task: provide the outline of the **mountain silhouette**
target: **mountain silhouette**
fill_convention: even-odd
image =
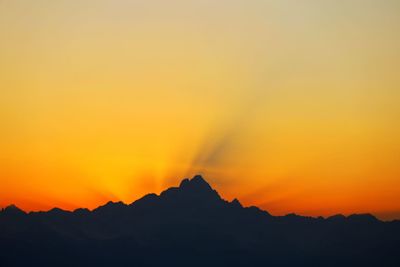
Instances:
[[[13,205],[0,211],[0,266],[400,266],[400,221],[384,222],[367,213],[347,216],[337,215],[327,218],[305,217],[293,214],[282,216],[274,216],[256,207],[245,207],[236,199],[230,202],[223,199],[201,176],[197,175],[191,179],[184,179],[178,187],[173,187],[163,191],[160,195],[148,194],[130,204],[119,202],[109,202],[91,211],[87,209],[77,209],[73,211],[66,211],[56,208],[46,212],[34,212],[26,213]]]

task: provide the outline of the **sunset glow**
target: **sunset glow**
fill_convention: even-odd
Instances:
[[[25,210],[46,210],[56,207],[72,210],[81,207],[94,208],[110,200],[129,203],[150,192],[158,193],[171,186],[177,186],[181,179],[199,173],[229,201],[236,197],[245,205],[256,205],[275,215],[294,213],[311,216],[359,213],[371,213],[385,220],[400,218],[400,1],[351,0],[347,1],[293,0],[269,1],[165,1],[161,0],[141,1],[44,1],[0,1],[0,207],[14,204]]]

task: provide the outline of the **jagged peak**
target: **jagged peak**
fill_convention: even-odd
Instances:
[[[179,187],[182,188],[188,185],[189,183],[190,185],[190,181],[189,178],[186,178],[182,180]]]
[[[12,204],[8,206],[3,209],[3,212],[7,213],[18,214],[26,214],[26,213],[15,205],[13,204]]]
[[[243,207],[239,200],[236,198],[234,198],[230,203],[231,205],[235,207],[239,207],[242,208]]]
[[[205,184],[209,185],[202,176],[203,175],[196,175],[189,181],[192,183],[201,184]]]
[[[205,189],[209,190],[213,190],[212,188],[201,175],[196,175],[191,179],[190,180],[187,178],[183,179],[180,184],[180,188]]]
[[[181,181],[179,187],[171,187],[164,191],[160,193],[160,198],[163,199],[167,198],[170,200],[174,199],[174,201],[179,199],[180,202],[186,202],[188,203],[194,200],[196,202],[202,202],[206,203],[211,201],[212,202],[216,202],[222,200],[217,191],[212,188],[205,180],[201,175],[195,175],[192,179],[186,178]]]

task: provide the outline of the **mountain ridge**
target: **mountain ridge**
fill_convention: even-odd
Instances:
[[[216,190],[212,188],[208,182],[200,175],[196,175],[192,179],[186,178],[181,181],[178,187],[170,187],[158,194],[154,193],[149,193],[130,203],[125,203],[121,201],[109,201],[104,204],[92,209],[92,210],[85,208],[78,208],[72,211],[54,207],[46,211],[33,211],[27,212],[13,204],[0,209],[0,212],[10,212],[22,214],[58,212],[73,213],[78,212],[85,213],[112,207],[110,206],[128,207],[147,200],[157,201],[160,197],[164,197],[170,194],[173,194],[180,190],[189,190],[190,194],[202,192],[207,192],[208,190],[210,196],[212,195],[216,196],[221,200],[239,207],[246,208],[256,208],[269,214],[269,212],[258,207],[252,206],[244,207],[236,197],[230,202],[221,198]],[[366,219],[379,221],[382,222],[386,222],[379,219],[370,213],[358,213],[350,214],[346,216],[342,214],[336,214],[324,217],[322,216],[305,216],[292,213],[284,215],[276,216],[273,217],[288,217],[297,216],[305,218],[310,218],[317,219],[321,217],[326,220],[338,219],[340,217],[344,219],[353,219],[362,217]],[[390,220],[393,221],[400,221],[398,220]]]
[[[185,179],[176,187],[169,188],[158,194],[148,194],[130,204],[110,201],[92,210],[80,208],[70,212],[55,208],[45,212],[32,212],[26,213],[13,205],[0,211],[0,250],[1,266],[172,266],[346,266],[400,266],[400,222],[383,222],[369,214],[337,215],[326,218],[320,217],[309,217],[290,214],[283,216],[273,216],[255,206],[243,207],[237,198],[226,202],[201,176],[194,179]]]

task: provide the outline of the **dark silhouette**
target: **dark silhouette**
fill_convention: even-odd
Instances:
[[[10,206],[0,211],[0,266],[400,266],[400,221],[383,222],[368,214],[347,216],[337,215],[325,219],[299,216],[294,214],[283,216],[274,216],[256,207],[243,207],[237,199],[230,202],[223,200],[200,175],[190,179],[183,180],[179,187],[170,188],[159,195],[149,194],[128,205],[121,202],[110,202],[91,211],[84,209],[78,209],[72,212],[55,208],[47,212],[34,212],[26,213],[14,206]]]

